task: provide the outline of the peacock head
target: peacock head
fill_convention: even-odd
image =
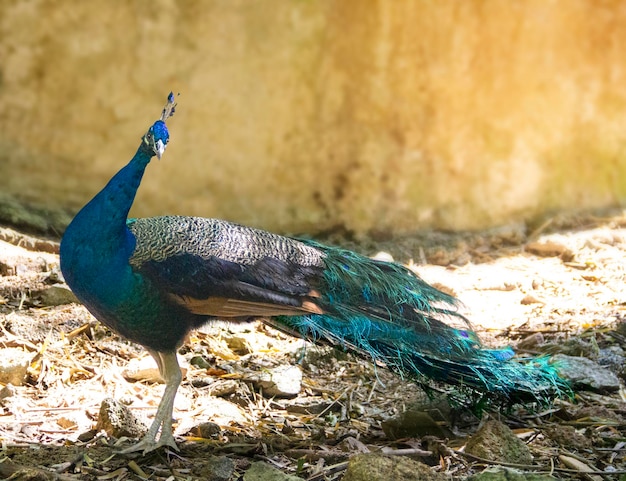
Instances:
[[[153,124],[143,138],[144,145],[149,149],[152,155],[156,155],[158,159],[161,159],[169,140],[169,133],[165,123],[166,120],[174,114],[176,105],[174,94],[171,91],[167,98],[167,102],[162,112],[161,118]]]
[[[169,140],[169,133],[164,121],[158,119],[150,128],[143,138],[143,142],[153,155],[156,155],[158,159],[161,159]]]

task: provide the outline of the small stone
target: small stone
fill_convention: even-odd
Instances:
[[[25,380],[28,368],[33,355],[18,348],[5,348],[0,350],[0,382],[4,384],[11,384],[15,386],[21,386]]]
[[[425,464],[402,456],[386,456],[375,453],[373,454],[360,454],[355,456],[350,459],[347,470],[341,481],[444,481],[448,479],[445,475],[437,472],[433,470]]]
[[[561,257],[565,261],[571,261],[574,256],[572,252],[565,245],[551,241],[546,241],[544,242],[532,242],[526,245],[525,250],[533,254],[543,257]]]
[[[191,429],[189,433],[193,436],[206,439],[218,438],[222,430],[218,424],[211,422],[205,422],[198,425]]]
[[[112,398],[107,398],[102,401],[99,412],[96,428],[98,431],[103,430],[110,436],[118,438],[123,437],[138,438],[144,435],[147,430],[146,426],[134,416],[128,407]]]
[[[231,479],[235,469],[235,462],[231,459],[225,456],[209,456],[203,463],[202,469],[199,474],[199,478],[208,481],[227,481]]]
[[[341,406],[337,403],[332,403],[332,402],[317,396],[300,398],[300,397],[288,402],[285,407],[286,411],[290,413],[313,415],[318,415],[324,412],[337,411],[341,411]]]
[[[626,379],[626,355],[623,349],[619,345],[614,345],[599,350],[597,361],[599,364],[608,368],[617,375],[623,379]]]
[[[35,293],[35,297],[40,301],[42,306],[57,306],[80,302],[69,288],[63,286],[55,285]]]
[[[558,354],[553,357],[553,362],[558,371],[560,376],[569,381],[573,388],[587,389],[601,393],[614,392],[619,390],[621,386],[619,378],[612,372],[608,369],[589,359],[582,357],[569,356],[562,354]]]
[[[532,456],[528,447],[524,442],[517,438],[510,428],[496,420],[489,420],[470,438],[465,447],[465,452],[481,458],[496,462],[506,462],[520,464],[530,464],[532,461]]]
[[[298,366],[283,365],[270,370],[256,373],[245,380],[250,381],[259,389],[262,390],[264,396],[269,397],[284,397],[288,398],[297,396],[300,392],[302,380],[302,372]]]
[[[454,289],[444,284],[438,282],[434,282],[433,284],[432,282],[432,286],[441,291],[453,297],[457,297],[457,294]]]
[[[450,420],[444,417],[450,413],[450,408],[446,400],[442,398],[435,398],[431,404],[425,403],[420,403],[409,406],[406,411],[391,419],[382,422],[381,426],[386,436],[392,440],[403,438],[420,438],[424,436],[435,436],[443,439],[453,437],[453,433],[445,427]]]
[[[302,481],[302,478],[284,473],[281,471],[263,462],[254,462],[245,473],[243,477],[243,481]]]
[[[529,335],[522,339],[516,346],[518,350],[532,350],[543,344],[545,342],[545,338],[541,332],[537,332]]]
[[[525,297],[521,299],[520,303],[523,305],[528,305],[537,303],[542,304],[546,304],[541,300],[531,295],[526,295]]]
[[[19,277],[27,275],[30,271],[29,267],[27,265],[23,264],[17,264],[14,269],[14,275],[21,276]]]
[[[0,276],[10,276],[15,275],[15,268],[1,261],[0,262]]]
[[[97,435],[99,431],[98,429],[92,429],[87,431],[80,434],[77,439],[79,441],[84,443],[93,440]]]
[[[16,391],[14,386],[12,384],[8,384],[5,386],[1,388],[3,389],[0,389],[0,402],[15,395]]]
[[[126,367],[122,372],[124,379],[130,382],[164,383],[154,359],[150,355],[142,358],[134,358],[129,361]],[[184,378],[187,372],[186,363],[182,357],[178,356],[179,363],[183,377]]]
[[[76,427],[77,425],[75,421],[66,417],[61,417],[57,419],[56,418],[56,423],[61,427],[65,429],[72,429]]]
[[[591,439],[577,432],[573,426],[563,425],[555,425],[551,426],[547,426],[543,428],[543,433],[551,440],[563,448],[572,449],[579,451],[592,448],[592,443]]]
[[[210,362],[200,355],[195,355],[189,360],[189,364],[197,367],[201,369],[208,369],[212,366]]]
[[[235,353],[239,355],[244,355],[248,354],[252,352],[252,350],[247,339],[243,337],[239,336],[231,335],[233,336],[223,337],[228,347]]]
[[[218,397],[222,397],[230,395],[236,392],[239,386],[239,382],[233,379],[222,379],[214,382],[210,384],[208,390],[210,395]]]
[[[480,473],[473,475],[468,478],[468,481],[555,481],[558,479],[548,475],[529,473],[525,473],[509,468],[496,467],[492,468],[489,468]]]
[[[375,254],[372,258],[372,259],[380,261],[389,262],[394,262],[394,258],[393,257],[390,253],[383,251],[379,251],[379,252]]]

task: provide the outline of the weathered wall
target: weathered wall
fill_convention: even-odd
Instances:
[[[339,225],[360,233],[371,231],[409,232],[424,227],[459,229],[484,227],[529,218],[554,208],[591,207],[615,204],[626,199],[626,3],[618,0],[439,1],[163,0],[88,2],[65,0],[2,0],[0,10],[0,190],[25,200],[77,209],[133,155],[141,135],[158,114],[168,90],[180,91],[179,108],[170,126],[172,140],[164,159],[149,166],[133,215],[176,213],[221,217],[280,231],[312,232]]]

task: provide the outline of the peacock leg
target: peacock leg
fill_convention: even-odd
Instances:
[[[157,410],[154,420],[145,436],[137,443],[121,451],[122,454],[130,453],[140,451],[146,453],[154,450],[162,446],[169,446],[176,450],[178,450],[172,431],[172,420],[174,401],[177,390],[182,380],[182,374],[178,362],[176,352],[160,352],[149,350],[158,365],[160,374],[166,383],[165,389]],[[157,442],[156,437],[160,430],[160,436]]]

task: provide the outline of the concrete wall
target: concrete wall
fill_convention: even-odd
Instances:
[[[606,0],[449,1],[413,0],[160,0],[95,2],[64,0],[2,0],[0,4],[0,196],[76,211],[135,153],[140,137],[158,115],[168,91],[180,92],[178,114],[170,121],[171,142],[163,161],[150,164],[132,213],[139,216],[172,213],[220,217],[283,232],[314,232],[339,226],[355,232],[410,232],[426,227],[453,229],[479,228],[532,218],[550,210],[615,205],[626,199],[626,2]]]

